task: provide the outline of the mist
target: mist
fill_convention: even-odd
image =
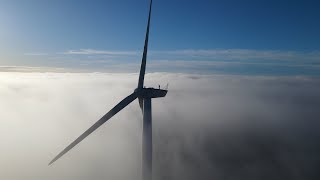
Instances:
[[[169,85],[169,91],[166,97],[152,100],[153,120],[153,153],[154,179],[217,179],[222,180],[291,179],[319,179],[320,175],[317,171],[320,164],[319,120],[320,114],[320,79],[300,76],[250,76],[179,74],[174,73],[152,73],[146,75],[146,85],[154,87]],[[113,73],[36,73],[0,72],[0,178],[8,180],[84,180],[88,179],[133,180],[141,179],[141,155],[142,115],[137,101],[133,102],[51,166],[47,165],[51,159],[121,100],[131,93],[137,86],[138,74]]]

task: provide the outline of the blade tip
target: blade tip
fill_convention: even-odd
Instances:
[[[48,163],[48,166],[52,165],[57,159],[56,158],[54,159]]]

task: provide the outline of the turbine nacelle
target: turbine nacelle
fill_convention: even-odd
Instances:
[[[134,91],[140,99],[141,98],[156,98],[165,97],[168,91],[169,90],[162,89],[158,88],[160,89],[150,88],[136,88]]]

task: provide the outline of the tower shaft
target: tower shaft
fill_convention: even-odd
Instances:
[[[142,172],[143,180],[152,180],[152,121],[151,98],[144,98],[143,109],[143,134],[142,161]]]

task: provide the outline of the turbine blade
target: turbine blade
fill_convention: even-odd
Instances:
[[[50,165],[53,163],[65,154],[80,142],[89,135],[103,124],[117,113],[124,108],[138,97],[136,93],[133,93],[127,97],[120,102],[106,114],[99,120],[94,124],[87,130],[82,134],[68,146],[55,157],[49,164]]]
[[[150,5],[148,20],[146,35],[145,40],[143,55],[141,65],[139,77],[138,88],[139,89],[143,88],[144,83],[144,79],[146,67],[147,54],[148,48],[149,32],[150,27],[150,23],[152,7],[152,0],[151,0]]]

